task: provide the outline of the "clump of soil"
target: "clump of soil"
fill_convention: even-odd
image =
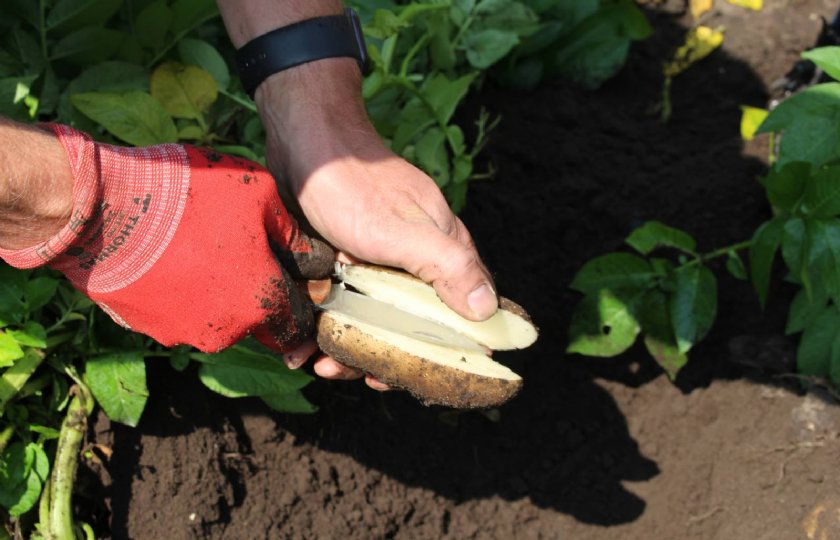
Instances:
[[[840,536],[836,521],[840,416],[830,397],[802,393],[784,377],[772,377],[765,365],[789,366],[793,342],[782,335],[787,289],[775,283],[769,310],[762,313],[748,285],[721,274],[719,321],[706,342],[693,353],[691,366],[674,386],[640,349],[606,361],[564,355],[566,329],[577,297],[566,284],[588,258],[620,247],[626,234],[645,220],[656,219],[691,232],[706,250],[747,238],[770,212],[755,178],[765,171],[766,140],[743,147],[739,137],[739,104],[764,105],[769,87],[817,37],[820,15],[831,16],[835,2],[811,0],[776,1],[757,14],[719,1],[705,23],[728,28],[724,48],[678,77],[672,87],[673,119],[665,125],[654,112],[662,88],[661,65],[682,37],[688,19],[656,7],[647,12],[657,31],[652,39],[633,47],[627,67],[598,92],[586,92],[565,83],[547,84],[532,93],[485,86],[475,102],[504,117],[486,154],[499,171],[496,180],[473,185],[463,217],[495,276],[501,293],[527,306],[543,337],[529,350],[494,355],[526,379],[522,394],[499,411],[462,413],[423,407],[402,392],[380,395],[356,383],[318,381],[307,392],[321,410],[312,416],[278,415],[252,400],[227,400],[203,390],[193,373],[175,374],[164,363],[150,366],[151,401],[138,430],[111,425],[101,416],[91,433],[97,442],[114,448],[113,458],[88,466],[80,502],[97,529],[116,538],[402,538],[406,539],[563,538],[587,539],[740,538],[786,539]]]

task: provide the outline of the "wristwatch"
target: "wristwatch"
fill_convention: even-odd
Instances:
[[[304,63],[326,58],[343,57],[351,57],[356,59],[362,72],[366,72],[367,52],[358,15],[353,9],[347,8],[343,14],[307,19],[272,31],[255,38],[237,50],[236,59],[241,82],[245,90],[252,98],[258,86],[267,78],[276,73]]]

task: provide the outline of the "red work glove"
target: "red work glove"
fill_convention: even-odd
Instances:
[[[0,250],[0,256],[13,266],[31,268],[47,264],[58,270],[121,325],[148,335],[164,345],[189,344],[209,353],[220,350],[250,334],[277,351],[290,350],[312,335],[314,325],[311,307],[290,278],[320,278],[332,271],[333,251],[323,243],[305,236],[284,208],[271,175],[257,164],[198,148],[172,144],[141,148],[127,148],[95,143],[87,135],[65,126],[51,126],[67,152],[74,178],[74,206],[70,221],[56,236],[36,246],[16,251]]]

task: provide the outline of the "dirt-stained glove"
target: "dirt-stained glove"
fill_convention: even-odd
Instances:
[[[290,350],[312,335],[314,323],[311,308],[292,280],[327,276],[333,265],[333,251],[325,244],[304,235],[287,212],[278,195],[273,177],[258,164],[195,147],[171,144],[140,148],[124,148],[93,142],[89,136],[66,126],[52,125],[66,152],[74,175],[74,208],[69,222],[57,235],[38,245],[18,251],[0,250],[0,256],[13,266],[27,269],[47,264],[64,273],[75,286],[91,298],[119,324],[148,335],[164,345],[188,344],[209,352],[219,351],[249,334],[278,351]]]

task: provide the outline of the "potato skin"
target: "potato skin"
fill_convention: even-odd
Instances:
[[[394,387],[406,390],[426,405],[442,405],[461,409],[486,408],[500,405],[515,396],[522,387],[522,379],[513,381],[474,374],[438,364],[397,348],[332,317],[329,312],[322,312],[317,323],[317,340],[320,347],[325,353],[341,363],[361,370]]]

